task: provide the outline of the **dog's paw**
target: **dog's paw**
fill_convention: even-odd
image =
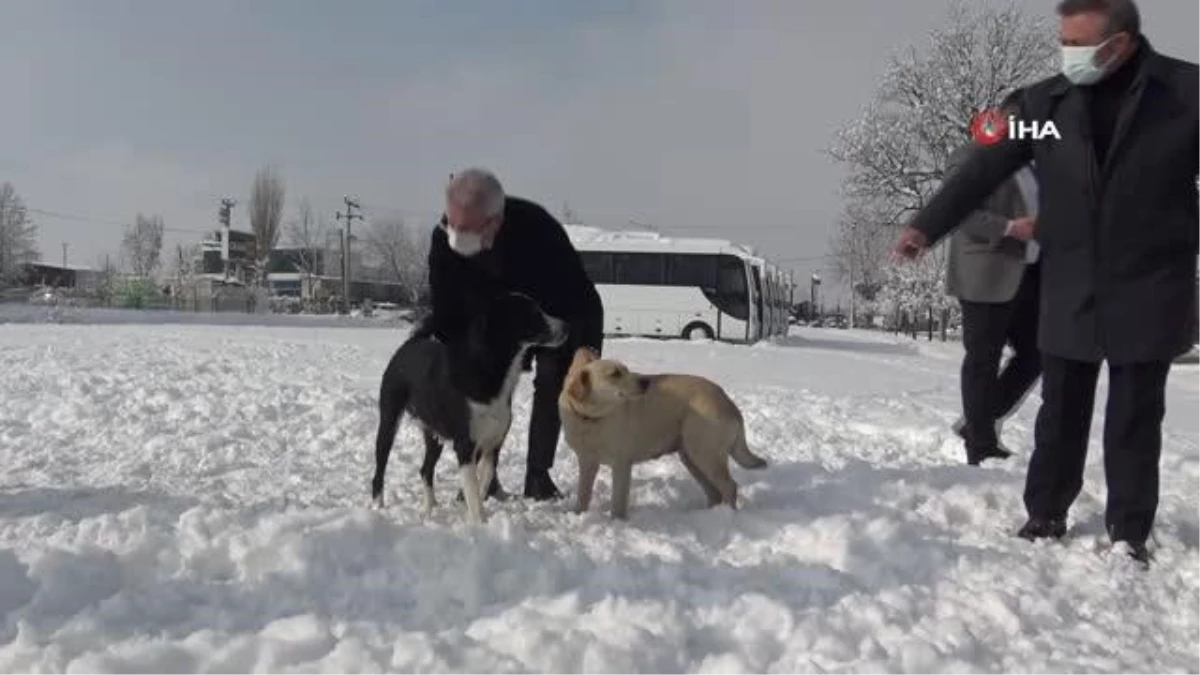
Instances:
[[[381,510],[385,507],[383,494],[380,494],[371,498],[370,507],[373,510]]]
[[[487,515],[486,510],[482,508],[482,504],[479,509],[472,509],[469,502],[465,511],[465,520],[470,525],[481,525],[487,522]]]

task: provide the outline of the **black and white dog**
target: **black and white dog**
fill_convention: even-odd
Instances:
[[[376,442],[376,465],[371,490],[374,506],[382,507],[385,470],[402,414],[407,411],[423,428],[425,453],[420,472],[424,485],[426,515],[436,505],[433,489],[434,470],[446,440],[452,444],[457,458],[469,522],[483,523],[482,500],[493,476],[498,453],[508,433],[512,418],[511,401],[527,351],[534,347],[557,347],[567,340],[566,322],[545,314],[533,299],[521,293],[503,293],[485,300],[471,315],[465,334],[448,342],[440,341],[425,324],[418,326],[392,357],[383,375],[379,401],[380,419]]]

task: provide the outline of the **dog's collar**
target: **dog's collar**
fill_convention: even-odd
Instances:
[[[573,414],[583,420],[591,422],[597,422],[603,418],[590,416],[581,412],[570,397],[567,397],[567,404]]]

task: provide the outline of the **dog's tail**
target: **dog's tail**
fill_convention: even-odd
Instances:
[[[743,431],[739,433],[731,450],[730,457],[740,466],[747,469],[761,469],[767,467],[767,461],[763,458],[753,453],[749,448]]]
[[[406,388],[389,385],[386,376],[380,391],[379,406],[379,424],[377,432],[375,455],[375,471],[371,487],[372,501],[376,507],[383,507],[382,498],[385,472],[400,421],[407,402],[408,394]]]

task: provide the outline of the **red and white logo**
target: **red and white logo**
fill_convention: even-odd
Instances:
[[[969,131],[976,142],[982,145],[992,145],[1004,139],[1017,140],[1042,140],[1046,138],[1061,140],[1060,134],[1052,120],[1043,121],[1018,119],[1014,116],[1004,114],[998,109],[983,109],[974,115],[970,124]]]
[[[983,145],[992,145],[1007,137],[1009,129],[1008,117],[998,110],[994,109],[984,109],[976,114],[973,118],[970,125],[970,132],[975,141]]]

